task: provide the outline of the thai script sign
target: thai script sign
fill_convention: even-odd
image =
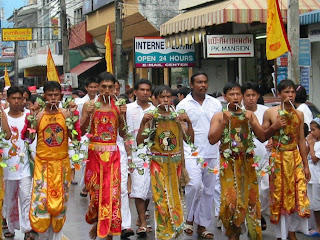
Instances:
[[[2,31],[2,41],[25,41],[32,40],[32,28],[3,28]]]
[[[135,68],[170,67],[193,67],[195,64],[195,50],[193,45],[189,45],[177,47],[166,48],[165,43],[165,39],[160,37],[135,37],[135,44],[134,42],[135,50]]]
[[[253,34],[248,34],[244,35],[207,35],[207,58],[217,58],[238,57],[254,57],[254,45]]]

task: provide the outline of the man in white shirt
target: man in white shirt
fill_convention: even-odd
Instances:
[[[152,196],[150,184],[151,184],[149,168],[144,168],[143,165],[144,161],[137,156],[141,153],[146,153],[146,148],[143,148],[131,153],[132,157],[132,161],[138,168],[142,168],[144,171],[141,176],[136,168],[131,174],[132,183],[132,187],[130,197],[135,199],[135,202],[138,214],[138,218],[137,224],[139,227],[137,231],[137,235],[141,237],[145,237],[147,231],[146,214],[145,214],[150,200]],[[145,113],[156,108],[149,102],[149,98],[151,95],[151,88],[152,86],[150,81],[146,79],[141,79],[134,85],[134,93],[136,97],[136,101],[127,105],[127,111],[126,116],[129,129],[132,133],[133,137],[136,138],[140,127],[140,124]],[[135,139],[131,147],[138,148]],[[129,162],[131,161],[130,153],[128,154]]]
[[[25,235],[25,239],[33,239],[30,233],[31,229],[29,217],[30,202],[31,198],[32,178],[30,171],[30,166],[24,142],[21,138],[21,132],[24,127],[24,124],[26,115],[21,110],[23,99],[23,92],[17,87],[9,87],[7,94],[7,100],[9,104],[9,110],[7,114],[8,123],[12,133],[10,140],[8,140],[9,148],[5,149],[4,156],[10,158],[5,162],[8,166],[4,168],[5,190],[5,213],[9,232],[5,233],[5,237],[13,237],[15,229],[20,229]],[[18,215],[20,211],[21,216]],[[19,198],[19,204],[17,203]]]
[[[184,144],[186,168],[190,177],[190,181],[185,188],[185,195],[187,210],[187,218],[184,231],[187,235],[191,236],[193,233],[193,223],[195,222],[198,226],[197,233],[198,231],[199,236],[210,239],[213,239],[213,234],[206,230],[210,225],[212,221],[214,193],[216,179],[216,175],[209,173],[207,169],[202,167],[202,164],[197,164],[197,158],[202,157],[209,168],[214,168],[218,163],[218,155],[219,153],[217,144],[211,145],[208,140],[208,136],[210,125],[210,121],[214,114],[222,111],[222,105],[218,100],[206,94],[208,87],[208,78],[206,74],[202,72],[198,72],[192,76],[190,86],[192,90],[177,106],[177,110],[184,109],[191,121],[194,131],[194,143],[199,152],[198,156],[191,156],[191,150],[189,146]]]
[[[269,153],[268,148],[270,150],[272,146],[272,142],[270,138],[270,140],[262,143],[256,138],[254,138],[255,150],[254,148],[255,156],[261,157],[261,158],[255,170],[265,172],[261,174],[260,173],[261,177],[258,173],[259,192],[261,207],[261,215],[262,213],[261,224],[262,230],[265,230],[267,226],[264,217],[269,214],[269,175],[265,174],[269,163]],[[263,116],[268,107],[263,105],[257,104],[259,97],[260,97],[258,84],[253,82],[247,82],[243,84],[241,91],[243,95],[243,102],[246,110],[251,110],[256,116],[261,126],[263,122]]]
[[[81,119],[83,106],[87,101],[95,100],[94,101],[97,99],[98,88],[98,84],[97,79],[96,77],[90,77],[86,79],[85,84],[85,89],[87,92],[87,94],[86,95],[76,102],[77,106],[77,110],[79,111],[79,115]],[[88,192],[84,186],[80,193],[80,196],[83,197],[87,197],[88,193]],[[84,184],[84,171],[85,167],[83,167],[82,170],[82,175],[80,183],[81,186],[85,185]],[[82,144],[83,142],[88,140],[86,136],[82,136],[81,140]],[[86,150],[87,148],[87,146],[82,145],[82,150]]]
[[[97,79],[94,77],[90,77],[86,79],[85,84],[85,89],[87,92],[88,93],[77,102],[77,109],[79,112],[79,116],[83,115],[82,114],[82,110],[83,106],[86,102],[91,100],[95,100],[97,95],[98,90],[98,86]]]
[[[121,238],[127,238],[133,235],[135,234],[131,228],[131,213],[129,203],[129,198],[127,186],[128,180],[128,159],[127,154],[124,143],[124,139],[118,133],[117,140],[117,146],[119,147],[120,155],[121,177],[121,216],[122,220],[121,227]],[[115,83],[114,94],[116,99],[114,100],[116,101],[120,94],[120,84],[118,80],[117,79]]]

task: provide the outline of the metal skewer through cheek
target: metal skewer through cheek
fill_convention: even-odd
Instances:
[[[285,110],[284,104],[286,103],[284,102],[289,102],[290,104],[293,108],[294,110],[295,108],[295,107],[291,100],[284,100],[282,104],[282,109]]]

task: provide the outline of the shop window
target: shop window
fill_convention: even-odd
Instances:
[[[171,68],[170,79],[170,84],[173,90],[174,89],[175,89],[182,86],[189,86],[189,68]]]

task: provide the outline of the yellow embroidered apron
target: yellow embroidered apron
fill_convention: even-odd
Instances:
[[[150,162],[151,183],[152,187],[154,204],[155,204],[155,220],[157,224],[156,235],[156,239],[172,239],[182,232],[184,222],[183,215],[183,210],[179,190],[179,184],[181,173],[181,151],[183,151],[183,146],[180,139],[180,129],[178,123],[170,119],[157,120],[157,127],[154,138],[154,144],[151,149],[153,155]]]
[[[220,217],[226,230],[226,235],[230,238],[241,231],[241,225],[246,222],[251,239],[256,240],[262,240],[261,225],[261,211],[260,206],[258,185],[256,172],[254,166],[253,153],[246,153],[247,148],[249,147],[248,136],[250,130],[248,124],[247,118],[239,119],[237,114],[232,114],[230,121],[230,127],[231,133],[228,134],[232,141],[232,146],[237,147],[239,152],[232,151],[230,159],[226,160],[223,154],[223,151],[231,148],[229,142],[225,143],[223,138],[220,146],[220,167],[224,168],[220,174],[221,190],[221,194]]]
[[[68,152],[68,141],[67,128],[65,122],[65,118],[61,112],[54,114],[44,114],[40,121],[38,129],[37,152],[36,152],[31,206],[29,215],[32,228],[39,233],[45,232],[51,224],[54,232],[59,232],[62,228],[65,222],[66,214],[66,206],[68,199],[68,191],[70,183],[70,179],[71,169]]]
[[[278,130],[273,137],[273,146],[271,156],[275,156],[274,170],[270,176],[270,210],[271,214],[270,219],[271,223],[277,224],[280,219],[280,215],[286,215],[298,212],[300,217],[310,217],[309,200],[307,194],[307,187],[305,181],[305,177],[302,159],[298,149],[298,139],[300,127],[300,120],[295,110],[286,110],[289,112],[286,116],[287,120],[287,124],[284,128],[284,132],[289,138],[289,142],[286,144],[281,143],[281,139],[279,140],[280,133]],[[276,146],[280,146],[280,150],[277,153]],[[271,165],[272,158],[270,158],[270,163]]]

